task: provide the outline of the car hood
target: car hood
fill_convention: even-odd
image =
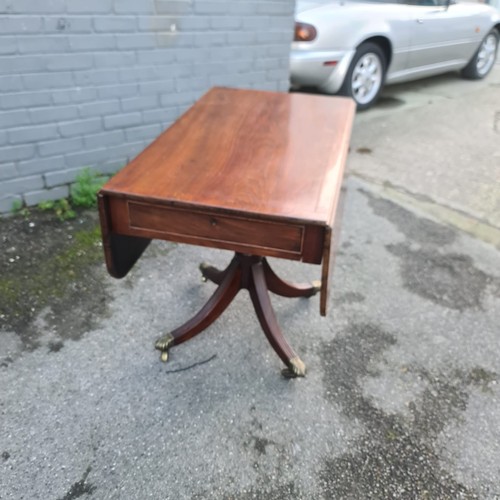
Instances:
[[[341,8],[351,8],[361,10],[368,8],[378,10],[385,5],[387,8],[387,4],[376,2],[365,2],[357,0],[352,1],[344,0],[331,1],[311,0],[298,0],[296,4],[295,13],[297,14],[319,8],[331,9],[332,7]]]
[[[323,6],[327,3],[326,2],[311,0],[302,0],[304,1],[298,0],[296,4],[295,12],[298,13],[313,9],[319,7]],[[337,4],[343,3],[340,1],[338,2],[329,2],[332,3],[339,3]]]

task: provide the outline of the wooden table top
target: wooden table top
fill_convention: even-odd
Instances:
[[[347,98],[220,88],[213,88],[101,189],[99,196],[99,207],[107,267],[111,275],[120,278],[127,274],[152,239],[159,239],[224,249],[251,255],[278,257],[322,265],[320,312],[326,314],[330,267],[337,234],[334,224],[355,109],[354,101]]]
[[[310,224],[331,225],[341,183],[355,109],[352,99],[301,94],[293,94],[223,88],[213,88],[129,164],[105,185],[102,192],[116,197],[153,201],[179,207],[204,207],[242,215],[294,221],[306,221]]]

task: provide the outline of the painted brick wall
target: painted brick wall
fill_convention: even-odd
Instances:
[[[115,172],[137,154],[211,86],[219,85],[280,91],[288,91],[288,60],[293,28],[294,0],[0,0],[0,213],[9,211],[16,199],[31,206],[44,200],[65,197],[69,192],[69,185],[83,168],[90,167],[102,173]]]

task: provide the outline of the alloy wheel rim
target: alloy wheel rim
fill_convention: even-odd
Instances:
[[[485,39],[481,45],[478,55],[476,65],[476,69],[479,75],[483,76],[490,70],[494,62],[496,54],[497,44],[497,40],[494,34],[489,34]]]
[[[366,53],[357,62],[354,68],[351,81],[352,93],[355,100],[360,104],[366,104],[372,101],[378,93],[382,83],[382,64],[379,57],[374,53]]]

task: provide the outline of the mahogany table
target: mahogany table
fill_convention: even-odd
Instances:
[[[326,315],[328,280],[333,245],[336,235],[334,224],[339,204],[340,190],[355,109],[353,101],[347,98],[218,88],[213,88],[102,188],[98,196],[105,257],[109,273],[117,279],[125,276],[153,238],[235,251],[235,256],[223,272],[207,264],[200,264],[201,275],[219,285],[210,299],[192,319],[157,340],[155,345],[165,362],[170,347],[190,339],[214,322],[242,288],[248,289],[259,321],[269,342],[286,366],[284,374],[291,377],[305,375],[305,366],[283,336],[271,305],[268,291],[287,297],[311,296],[320,291],[320,314]],[[286,282],[275,274],[266,259],[267,255],[322,265],[321,283],[298,285]]]

